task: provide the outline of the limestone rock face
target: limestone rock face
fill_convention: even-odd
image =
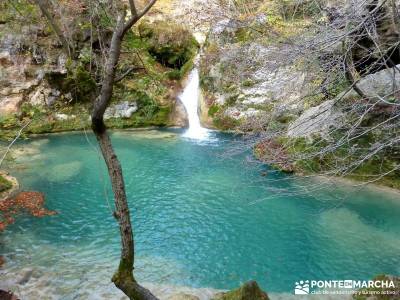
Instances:
[[[319,105],[315,107],[310,108],[304,111],[299,118],[289,125],[287,136],[292,137],[307,137],[313,134],[321,134],[329,130],[330,127],[335,125],[338,121],[340,117],[339,111],[335,110],[334,104],[334,100],[329,100],[331,101],[326,101]]]
[[[205,101],[210,105],[216,105],[220,107],[224,106],[224,111],[218,113],[235,120],[247,120],[266,113],[272,113],[275,108],[286,113],[297,114],[302,110],[302,100],[307,92],[308,74],[293,65],[286,64],[287,54],[293,51],[289,45],[267,45],[259,43],[259,39],[246,36],[254,33],[245,31],[251,26],[256,28],[265,26],[267,18],[264,14],[260,14],[240,22],[228,19],[217,22],[211,29],[208,41],[210,45],[205,51],[201,58],[201,68],[202,86],[208,99]],[[246,40],[243,44],[242,39]]]
[[[66,56],[59,51],[47,52],[40,48],[36,43],[39,37],[42,33],[42,28],[33,26],[27,26],[22,28],[19,33],[16,32],[6,33],[0,37],[0,115],[5,115],[18,112],[22,104],[27,102],[33,105],[51,105],[60,98],[61,94],[58,90],[50,86],[46,79],[47,75],[66,75]]]
[[[187,114],[185,108],[182,103],[178,98],[177,100],[170,116],[170,124],[174,126],[181,127],[187,127],[188,125],[188,121]]]
[[[337,127],[346,116],[344,112],[340,108],[341,103],[347,101],[351,101],[360,97],[354,89],[349,90],[351,91],[340,93],[335,99],[326,101],[317,106],[307,109],[293,122],[289,125],[287,135],[290,137],[308,137],[314,134],[321,134],[328,133],[329,129],[333,127]],[[389,101],[394,98],[399,100],[400,80],[400,73],[399,71],[400,65],[397,65],[396,68],[385,69],[372,74],[367,75],[359,80],[357,87],[370,99],[385,101]]]
[[[239,288],[225,293],[221,293],[215,296],[212,300],[269,300],[268,296],[265,292],[261,290],[256,281],[249,281],[244,284]]]

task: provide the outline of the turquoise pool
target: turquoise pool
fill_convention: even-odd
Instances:
[[[221,289],[234,288],[246,280],[255,279],[268,292],[292,292],[295,281],[305,279],[368,279],[379,273],[400,275],[400,196],[378,190],[358,188],[281,174],[251,160],[248,151],[230,151],[238,146],[234,138],[226,134],[212,133],[209,140],[199,141],[184,138],[178,133],[167,131],[131,132],[113,132],[113,141],[123,166],[136,240],[136,275],[140,281],[160,284]],[[117,225],[111,214],[113,200],[105,168],[96,151],[95,138],[81,134],[55,135],[34,139],[21,145],[24,154],[17,159],[18,165],[12,172],[21,180],[23,189],[45,192],[47,208],[58,211],[58,215],[40,219],[24,216],[0,235],[0,253],[6,257],[7,264],[0,274],[4,280],[10,280],[28,268],[35,271],[33,279],[20,288],[39,289],[40,277],[46,278],[47,284],[42,283],[44,289],[52,288],[51,293],[56,293],[60,299],[73,299],[97,287],[105,286],[111,290],[110,279],[119,259],[119,238]]]

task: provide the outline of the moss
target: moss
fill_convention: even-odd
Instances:
[[[216,128],[222,130],[228,130],[236,128],[240,123],[240,121],[232,118],[223,114],[223,112],[219,112],[221,113],[216,114],[214,118],[213,119],[213,123]]]
[[[243,86],[241,87],[250,87],[254,86],[255,82],[254,81],[250,79],[247,79],[243,81],[241,85]]]
[[[357,159],[366,155],[360,152],[352,153],[352,145],[344,145],[332,151],[324,151],[324,154],[315,155],[327,146],[329,142],[317,136],[312,139],[280,137],[274,140],[287,154],[287,161],[293,161],[292,167],[295,172],[303,174],[307,174],[318,173],[348,166]],[[387,173],[395,168],[398,164],[398,159],[387,153],[385,154],[377,155],[364,162],[350,173],[345,175],[348,178],[360,181],[367,181],[374,180],[375,183],[393,188],[400,189],[400,171],[394,171],[383,177],[379,178],[381,174]],[[369,145],[373,144],[375,140],[370,136],[363,139],[359,139],[356,143],[360,149],[369,149]]]
[[[110,128],[122,129],[126,128],[147,127],[155,126],[160,127],[169,126],[169,115],[171,111],[171,107],[169,105],[167,106],[156,107],[158,108],[150,115],[147,115],[140,111],[136,113],[130,118],[125,119],[119,118],[112,118],[106,121],[105,120],[106,125]]]
[[[0,115],[0,127],[3,131],[4,130],[10,129],[16,126],[19,122],[18,118],[13,114],[8,114],[10,115]]]
[[[211,299],[214,300],[269,300],[268,296],[265,292],[261,290],[256,281],[251,281],[247,282],[237,289],[224,293],[216,294],[218,295]]]
[[[31,123],[26,129],[26,133],[36,134],[47,133],[51,133],[53,130],[54,125],[54,121],[51,119],[47,117],[42,120],[40,119],[34,119]]]
[[[238,42],[244,43],[253,39],[252,36],[252,30],[248,28],[244,27],[240,28],[235,32],[235,40]]]
[[[35,5],[30,3],[26,1],[22,1],[18,0],[19,1],[3,1],[0,4],[0,24],[5,23],[12,22],[19,19],[23,20],[23,22],[26,22],[26,16],[35,21],[38,22],[40,21],[40,14],[38,9]]]
[[[3,192],[12,188],[12,183],[5,178],[1,175],[0,176],[0,192]]]
[[[190,31],[178,24],[164,21],[158,21],[151,23],[145,21],[140,24],[138,28],[140,36],[145,40],[148,45],[148,51],[156,60],[165,66],[175,69],[180,69],[189,61],[194,57],[197,52],[199,46],[195,38],[191,35]]]
[[[213,117],[215,117],[213,116],[217,114],[215,113],[218,113],[220,109],[220,106],[215,104],[212,104],[209,108],[208,112],[208,116]]]

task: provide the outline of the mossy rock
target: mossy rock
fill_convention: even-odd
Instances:
[[[5,178],[0,174],[0,193],[8,190],[12,188],[12,183]]]
[[[138,27],[140,36],[147,41],[149,53],[160,63],[165,66],[175,69],[180,69],[196,55],[199,45],[188,29],[176,23],[164,21],[157,21],[152,23],[144,21]]]
[[[66,75],[59,73],[52,73],[46,74],[46,78],[50,85],[56,88],[64,93],[71,93],[71,94],[77,102],[89,102],[93,101],[93,98],[96,93],[97,86],[95,81],[89,71],[88,72],[82,64],[77,65],[69,61],[67,64],[68,71]]]
[[[250,281],[245,283],[239,288],[225,293],[222,293],[218,294],[211,300],[269,300],[268,296],[265,292],[261,290],[256,281]]]
[[[213,119],[213,124],[217,129],[224,130],[229,130],[237,128],[240,124],[240,121],[232,118],[229,116],[225,115],[223,111],[221,110],[218,111],[218,112],[214,114]]]

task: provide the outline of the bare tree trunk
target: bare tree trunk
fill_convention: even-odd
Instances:
[[[363,92],[357,85],[357,81],[355,78],[354,74],[356,71],[354,64],[353,57],[353,43],[357,42],[355,37],[352,34],[347,34],[344,41],[343,45],[344,59],[344,68],[345,76],[348,82],[353,88],[356,93],[365,100],[366,96]],[[352,9],[352,5],[351,1],[346,1],[346,8],[347,16],[345,28],[348,33],[352,32],[352,26],[351,21],[349,17],[352,15],[350,11]]]
[[[115,217],[119,224],[122,245],[120,263],[118,268],[112,279],[115,285],[127,295],[130,299],[139,300],[157,300],[157,298],[148,290],[137,283],[133,275],[134,257],[134,247],[133,234],[129,211],[121,165],[115,153],[109,136],[105,129],[102,133],[95,130],[95,133],[102,153],[106,163],[111,181],[115,199]]]
[[[137,11],[134,0],[129,0],[130,9],[132,17],[125,21],[126,13],[127,12],[123,11],[117,22],[112,38],[105,67],[105,74],[102,81],[100,95],[95,101],[92,113],[92,128],[100,146],[101,151],[107,166],[109,175],[111,182],[114,195],[115,207],[114,215],[119,224],[121,239],[121,254],[119,266],[112,279],[115,285],[125,293],[130,299],[137,300],[158,300],[151,292],[137,283],[133,275],[134,263],[134,244],[133,233],[122,170],[120,163],[114,150],[103,119],[104,113],[110,102],[112,97],[114,85],[116,81],[116,71],[120,57],[122,41],[125,35],[150,9],[155,4],[156,0],[150,0],[145,8],[140,12]],[[33,0],[36,5],[40,8],[55,33],[56,33],[69,57],[73,57],[73,48],[69,45],[67,40],[55,21],[53,15],[49,12],[47,0]]]
[[[115,217],[119,224],[121,239],[121,252],[120,263],[118,268],[112,279],[115,285],[125,293],[130,299],[139,300],[157,300],[157,298],[148,290],[137,283],[133,275],[134,263],[134,246],[133,233],[122,170],[120,163],[116,155],[114,150],[103,120],[104,113],[111,100],[115,79],[115,75],[121,51],[121,45],[125,34],[148,10],[156,1],[152,1],[140,15],[137,14],[135,7],[131,7],[132,17],[125,23],[125,13],[119,19],[115,30],[112,37],[107,64],[106,63],[105,73],[99,98],[95,102],[92,114],[92,127],[100,146],[101,151],[107,166],[114,194],[115,202]],[[132,0],[130,5],[134,5]]]

